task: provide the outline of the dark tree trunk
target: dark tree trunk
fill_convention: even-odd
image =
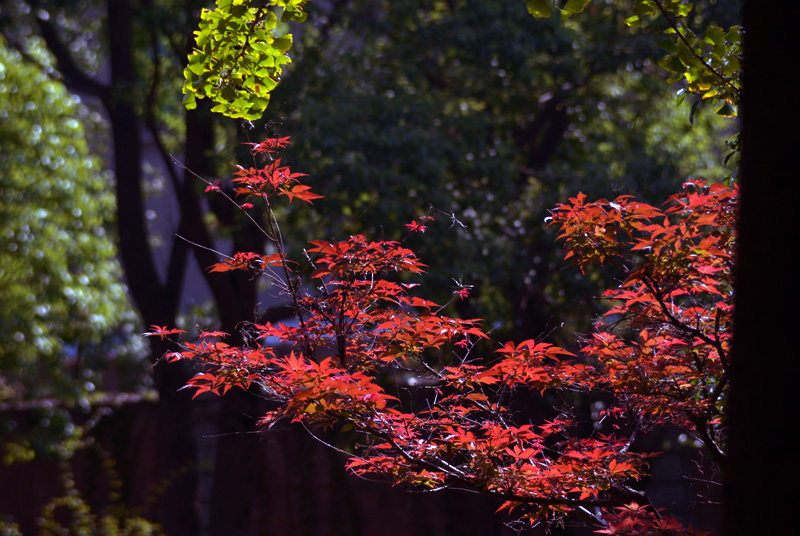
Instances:
[[[794,77],[797,66],[791,55],[795,49],[794,17],[751,0],[745,3],[745,63],[744,67],[742,188],[740,213],[731,391],[728,403],[729,429],[729,453],[725,476],[722,535],[789,534],[796,530],[795,496],[792,492],[797,484],[798,455],[795,425],[798,369],[796,330],[799,324],[800,289],[797,282],[797,246],[799,237],[797,164],[798,142],[792,134],[798,123],[797,108],[783,99],[797,93]]]
[[[184,386],[188,377],[187,367],[172,365],[166,366],[157,366],[154,370],[154,378],[159,394],[157,410],[158,482],[155,484],[163,489],[163,496],[154,497],[157,510],[154,517],[169,536],[195,536],[199,534],[199,508],[198,501],[197,456],[193,412],[194,404],[189,391],[179,389]],[[160,357],[168,350],[173,350],[159,340],[151,346],[153,354]]]
[[[131,97],[137,80],[132,53],[132,7],[128,0],[113,0],[108,2],[108,24],[112,78],[109,97],[104,101],[112,128],[117,201],[117,218],[120,250],[127,283],[145,325],[175,325],[179,297],[181,292],[180,276],[176,285],[162,285],[148,242],[142,193],[142,155],[140,121]],[[197,508],[196,453],[190,393],[179,390],[187,380],[187,370],[182,367],[156,367],[154,380],[159,395],[158,418],[158,484],[164,491],[157,501],[156,519],[170,536],[197,535],[199,527],[199,513]],[[151,343],[152,361],[158,360],[168,348],[163,342],[153,339]],[[176,266],[184,267],[184,262],[174,257]]]
[[[263,454],[256,432],[256,419],[266,410],[255,394],[235,389],[226,394],[221,400],[217,448],[213,489],[211,498],[209,535],[239,534],[244,536],[250,534],[261,534],[254,499],[260,495],[261,475],[258,469],[263,466],[261,458]],[[243,320],[255,321],[256,295],[254,281],[243,272],[234,272],[224,281],[220,281],[217,286],[226,285],[228,294],[225,299],[217,301],[223,330],[231,334],[229,343],[239,345],[244,342],[237,331],[237,324]],[[261,239],[249,229],[244,229],[234,239],[234,249],[238,251],[258,251],[261,247]],[[215,275],[221,280],[226,278]]]

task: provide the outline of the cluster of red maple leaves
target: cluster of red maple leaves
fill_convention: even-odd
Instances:
[[[656,509],[635,483],[648,472],[649,455],[634,448],[635,435],[658,427],[679,426],[691,433],[717,463],[726,456],[722,414],[731,339],[733,250],[738,193],[735,188],[689,182],[660,209],[625,197],[588,203],[582,194],[553,210],[550,225],[559,227],[567,254],[582,270],[591,264],[613,263],[626,275],[620,286],[603,294],[611,307],[577,355],[543,341],[506,342],[491,355],[474,355],[475,342],[487,338],[478,321],[446,317],[442,306],[412,294],[414,287],[403,274],[421,274],[426,266],[401,243],[355,236],[336,242],[313,240],[302,263],[288,260],[271,206],[278,195],[310,202],[319,197],[272,154],[289,143],[284,137],[253,145],[253,153],[267,157],[263,168],[239,169],[233,181],[243,210],[260,201],[268,214],[263,231],[275,253],[242,252],[209,268],[213,271],[248,270],[269,278],[295,306],[298,325],[246,323],[247,345],[227,345],[225,332],[203,332],[192,342],[176,341],[180,349],[165,356],[167,361],[190,359],[205,365],[187,384],[196,392],[222,394],[234,387],[252,390],[278,403],[280,408],[261,417],[258,424],[268,427],[282,418],[305,423],[309,427],[339,427],[360,433],[356,451],[347,466],[355,475],[378,475],[413,489],[461,488],[500,498],[512,519],[533,524],[572,516],[606,534],[697,534]],[[555,408],[549,417],[536,424],[518,422],[519,414],[511,409],[515,394],[540,395],[561,390],[603,394],[611,401],[605,412],[610,432],[585,429],[568,408]],[[149,335],[172,337],[183,332],[154,325]],[[415,221],[408,225],[410,233],[426,230]]]

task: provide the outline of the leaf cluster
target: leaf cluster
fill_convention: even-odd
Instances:
[[[478,321],[444,317],[442,306],[410,293],[418,285],[402,283],[403,274],[420,276],[425,268],[412,251],[395,241],[370,241],[358,234],[339,241],[313,240],[302,261],[290,262],[281,244],[270,202],[264,203],[271,226],[263,231],[279,253],[266,257],[248,253],[211,268],[250,270],[275,282],[295,305],[297,324],[252,323],[242,326],[245,345],[229,345],[226,332],[202,332],[196,342],[181,342],[179,350],[166,355],[166,361],[192,360],[205,365],[186,385],[196,392],[222,394],[238,386],[278,403],[278,409],[263,415],[258,423],[269,428],[282,418],[314,427],[354,430],[360,438],[348,468],[359,476],[381,476],[415,490],[466,489],[503,499],[502,510],[529,524],[572,516],[609,534],[627,534],[633,526],[643,534],[668,529],[692,535],[675,520],[661,515],[634,483],[647,474],[650,454],[636,450],[635,436],[663,426],[680,426],[695,435],[719,464],[725,456],[722,405],[726,391],[732,305],[731,276],[737,191],[720,186],[689,183],[660,210],[627,197],[587,204],[582,194],[554,210],[552,224],[561,228],[568,256],[584,267],[592,263],[618,263],[627,276],[622,285],[604,295],[613,304],[608,325],[600,325],[582,349],[583,358],[544,341],[506,342],[490,356],[474,356],[477,341],[489,339]],[[569,407],[558,407],[538,424],[521,422],[511,403],[517,397],[561,392],[606,393],[613,402],[605,412],[610,428],[586,433]],[[169,339],[181,331],[155,326],[150,334]]]
[[[693,94],[699,99],[712,103],[718,116],[737,117],[737,107],[740,100],[743,47],[743,32],[741,26],[732,26],[726,30],[713,24],[706,27],[704,31],[697,33],[690,28],[690,15],[694,4],[673,0],[640,0],[635,3],[634,14],[625,21],[630,27],[644,27],[653,32],[661,32],[668,37],[658,45],[668,53],[660,59],[659,65],[671,74],[668,83],[681,83],[685,86],[679,94],[678,105],[682,102],[687,93]]]
[[[259,119],[269,103],[270,93],[280,80],[283,66],[291,61],[287,54],[292,45],[292,34],[277,36],[278,16],[270,7],[282,9],[281,22],[297,21],[302,22],[307,17],[303,9],[307,0],[279,0],[261,1],[259,7],[250,7],[250,0],[217,0],[215,10],[203,9],[198,29],[195,33],[196,47],[188,59],[188,64],[184,71],[185,82],[183,88],[185,106],[189,109],[196,108],[196,98],[209,98],[216,104],[211,110],[230,117],[250,120]]]
[[[733,272],[738,191],[718,184],[708,186],[701,183],[687,182],[684,192],[671,197],[665,210],[660,210],[627,197],[585,204],[585,196],[579,196],[554,211],[552,224],[561,227],[567,253],[582,269],[591,263],[625,262],[626,279],[617,287],[602,294],[612,305],[582,349],[585,355],[596,362],[591,381],[625,399],[628,408],[644,423],[658,424],[667,421],[693,431],[699,437],[714,460],[721,465],[725,455],[725,439],[722,417],[727,388],[733,317]],[[630,256],[620,254],[623,248],[630,251]]]
[[[741,26],[732,26],[726,30],[716,25],[708,25],[701,33],[691,30],[691,15],[696,3],[683,0],[635,0],[631,14],[624,22],[631,28],[644,28],[650,32],[667,36],[658,45],[668,53],[660,59],[659,65],[671,74],[668,83],[672,84],[680,82],[685,86],[679,94],[679,105],[688,93],[696,95],[698,99],[707,100],[715,104],[715,113],[727,117],[736,117],[741,91],[741,62],[743,55],[743,35]],[[559,10],[563,19],[584,11],[591,0],[568,0]],[[529,13],[538,18],[551,17],[551,12],[547,0],[532,0],[526,3]]]
[[[81,122],[82,108],[59,82],[49,79],[46,73],[27,62],[0,42],[0,191],[0,286],[3,290],[0,311],[0,330],[4,335],[0,345],[0,403],[50,397],[73,402],[95,387],[96,375],[110,365],[103,354],[110,339],[132,330],[136,320],[126,313],[128,301],[110,229],[113,199],[106,189],[108,178],[97,159],[90,156]],[[83,365],[97,359],[98,372]],[[33,52],[47,57],[39,50]]]

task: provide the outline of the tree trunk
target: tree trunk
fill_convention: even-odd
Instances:
[[[131,41],[131,6],[129,0],[109,0],[108,5],[108,24],[112,78],[109,96],[105,103],[112,129],[117,202],[117,219],[120,251],[126,279],[133,298],[146,325],[175,325],[177,307],[182,285],[167,286],[161,283],[148,242],[142,193],[142,155],[140,122],[131,97],[136,80]],[[199,514],[196,504],[196,453],[190,393],[178,390],[188,379],[186,367],[156,367],[154,378],[159,397],[158,414],[158,486],[164,490],[163,495],[157,498],[158,509],[156,519],[170,536],[195,536],[199,531]],[[168,349],[163,342],[154,338],[151,342],[151,357],[154,364]]]
[[[750,0],[745,3],[745,53],[743,105],[743,151],[734,333],[731,389],[727,410],[729,422],[729,450],[725,478],[722,535],[789,534],[796,525],[793,489],[797,483],[798,462],[795,431],[798,365],[795,330],[800,323],[800,288],[797,283],[797,262],[795,250],[800,232],[797,204],[797,140],[790,134],[798,123],[797,107],[783,99],[796,93],[796,82],[792,82],[796,65],[789,55],[795,45],[794,18],[781,10],[777,12],[762,4]]]

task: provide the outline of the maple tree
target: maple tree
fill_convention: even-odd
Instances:
[[[489,338],[477,320],[447,317],[443,306],[417,296],[411,277],[420,277],[426,267],[402,241],[371,241],[359,234],[339,241],[312,240],[300,260],[288,257],[273,206],[280,195],[310,203],[318,197],[276,154],[290,142],[284,137],[252,145],[252,153],[264,161],[262,166],[238,169],[233,178],[236,206],[256,222],[255,205],[263,205],[264,217],[259,227],[270,245],[272,253],[242,252],[208,267],[215,272],[245,270],[266,278],[294,304],[298,325],[242,323],[243,346],[226,344],[227,332],[202,332],[192,341],[179,339],[183,331],[154,325],[148,335],[179,340],[179,350],[165,354],[166,361],[194,360],[205,365],[186,385],[198,395],[244,388],[279,405],[259,418],[258,425],[268,428],[283,418],[309,427],[354,430],[359,437],[347,467],[357,475],[383,476],[395,483],[417,490],[466,489],[499,498],[513,519],[532,524],[575,517],[606,534],[696,533],[658,511],[635,483],[648,473],[648,459],[656,454],[637,451],[634,442],[638,434],[673,425],[691,432],[718,465],[725,457],[723,414],[733,295],[731,286],[737,189],[690,181],[660,209],[626,197],[589,203],[582,194],[553,210],[550,225],[560,228],[567,255],[584,271],[590,264],[614,264],[624,271],[624,283],[603,295],[613,306],[581,348],[582,357],[543,341],[507,342],[489,356],[477,356],[478,342]],[[521,422],[513,404],[515,395],[540,396],[552,391],[606,393],[612,401],[604,412],[604,425],[589,433],[581,433],[581,419],[570,406],[558,407],[541,423]],[[423,232],[430,215],[408,224],[409,233]],[[453,301],[468,294],[468,287],[454,288]],[[225,191],[209,183],[209,193],[226,196]]]
[[[249,252],[251,253],[241,253],[233,255],[234,256],[223,263],[233,265],[239,267],[249,266],[252,264],[255,266],[260,263],[266,263],[266,259],[270,257],[269,255],[263,256],[259,253]],[[420,224],[416,224],[416,220],[409,224],[408,224],[411,231],[424,229],[424,225]],[[561,2],[557,4],[563,5],[566,9],[573,5],[587,4],[584,2],[569,2],[567,3]],[[459,297],[469,293],[468,288],[459,288],[457,291]],[[216,272],[226,272],[230,271],[223,266],[219,269],[213,270]],[[212,85],[218,89],[226,89],[225,84]],[[639,4],[646,5],[646,4],[657,5],[659,2],[639,2]],[[166,317],[162,317],[159,323],[168,323],[169,321]],[[213,184],[210,184],[208,190],[209,192],[216,191]],[[666,4],[669,6],[680,4],[676,2],[670,2]],[[241,206],[247,209],[254,208],[252,207],[246,207],[247,203],[242,203]],[[169,386],[162,391],[165,393],[169,391]],[[162,311],[168,309],[162,306],[160,308]],[[151,321],[152,322],[158,321],[154,317]],[[128,129],[129,131],[133,132],[137,129]],[[193,227],[197,227],[196,222],[194,222]],[[550,2],[551,5],[557,5],[553,2]],[[157,344],[162,341],[153,341]],[[250,104],[246,100],[244,104]],[[176,287],[176,285],[172,285],[172,289]],[[164,287],[168,287],[171,285],[164,285]],[[218,278],[219,281],[225,278]],[[713,36],[708,37],[713,40]],[[261,6],[265,5],[262,1]],[[702,75],[703,71],[704,70],[700,69]],[[197,169],[196,165],[192,167]],[[127,196],[127,198],[131,198],[131,196]],[[144,271],[140,271],[140,273],[144,273]],[[166,367],[162,367],[163,371]],[[422,229],[417,228],[422,226]],[[477,244],[479,241],[475,240]],[[241,5],[241,2],[237,3]],[[244,308],[247,309],[246,305]]]
[[[198,393],[224,394],[234,388],[248,389],[279,404],[258,421],[266,428],[283,418],[302,423],[312,432],[321,427],[355,431],[359,437],[347,467],[357,475],[384,476],[396,484],[419,490],[459,488],[503,499],[502,509],[520,524],[576,518],[604,534],[698,533],[659,511],[636,482],[648,474],[648,459],[656,454],[638,451],[636,437],[657,428],[680,426],[691,433],[717,467],[725,461],[726,443],[723,409],[727,391],[733,297],[732,278],[737,188],[690,181],[660,209],[625,196],[588,204],[583,194],[554,209],[550,225],[560,227],[568,256],[584,271],[592,264],[614,265],[623,275],[623,284],[603,294],[612,307],[576,355],[540,339],[506,343],[490,355],[481,355],[487,336],[478,321],[447,317],[443,306],[417,296],[410,278],[426,268],[403,241],[370,241],[359,234],[340,241],[313,240],[301,259],[289,259],[273,205],[278,195],[310,202],[318,198],[275,154],[289,142],[283,137],[252,146],[254,154],[267,160],[262,168],[239,169],[234,180],[235,203],[255,224],[254,203],[262,203],[265,213],[260,231],[270,245],[269,254],[241,252],[210,267],[215,272],[247,270],[269,279],[293,304],[298,324],[242,323],[240,345],[226,343],[227,332],[201,332],[195,342],[182,341],[180,350],[166,354],[166,361],[195,360],[206,365],[187,385]],[[698,38],[689,28],[690,4],[675,1],[639,0],[626,23],[667,34],[668,55],[661,64],[687,87],[678,100],[694,94],[693,112],[704,101],[715,103],[719,115],[735,116],[740,90],[741,31],[709,27]],[[520,419],[513,395],[544,396],[553,392],[602,394],[612,401],[593,430],[586,432],[576,411],[565,404],[537,424]],[[246,95],[260,95],[264,88],[245,88],[244,100],[209,95],[223,105],[250,105]],[[567,18],[586,9],[588,1],[569,1],[558,10]],[[537,18],[551,14],[543,2],[528,2],[529,11]],[[238,3],[218,2],[216,19],[232,14]],[[171,338],[181,331],[155,325],[149,335]],[[409,233],[425,232],[427,218],[406,224]],[[241,31],[228,37],[210,30],[216,39],[241,43]],[[247,34],[263,19],[262,7],[247,11],[256,21]],[[217,182],[209,183],[206,191],[227,196]],[[459,284],[452,299],[462,299],[470,289]],[[729,144],[735,155],[739,148],[736,138]]]

